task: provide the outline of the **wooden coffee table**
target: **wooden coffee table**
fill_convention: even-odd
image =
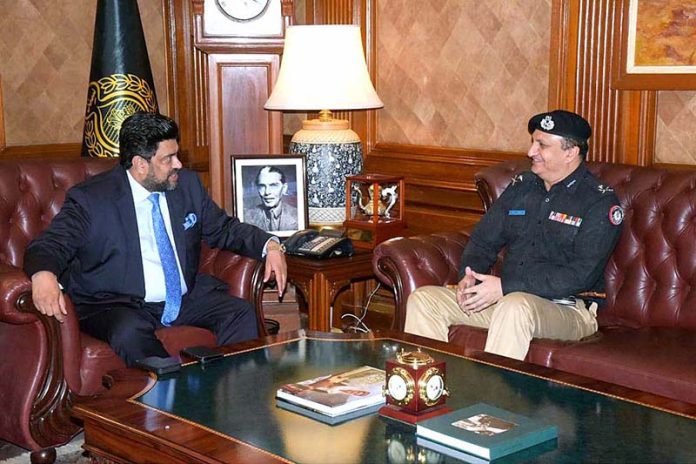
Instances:
[[[421,347],[435,357],[447,362],[447,381],[451,394],[447,404],[455,410],[482,401],[529,417],[542,418],[559,427],[559,441],[524,458],[525,462],[687,462],[696,456],[696,406],[489,354],[468,355],[446,344],[404,334],[388,332],[363,336],[312,332],[278,335],[225,348],[226,357],[205,366],[189,363],[178,373],[157,379],[142,371],[126,369],[111,374],[112,389],[96,398],[77,402],[73,413],[85,423],[85,448],[98,460],[120,462],[215,463],[267,463],[296,462],[312,463],[351,462],[387,463],[408,454],[427,462],[444,462],[440,454],[417,446],[412,429],[372,415],[333,426],[275,407],[274,393],[280,385],[364,365],[381,366],[399,350]]]

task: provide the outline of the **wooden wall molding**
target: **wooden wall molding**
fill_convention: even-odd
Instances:
[[[81,156],[81,143],[68,143],[64,144],[46,144],[36,145],[14,146],[6,147],[0,150],[0,159],[40,159],[48,157],[52,159],[64,159],[77,158]]]
[[[5,149],[6,145],[4,115],[3,97],[2,90],[2,81],[0,77],[0,153]]]
[[[386,143],[377,143],[374,148],[366,157],[364,171],[404,176],[406,184],[406,217],[409,235],[464,228],[478,221],[483,213],[483,207],[476,190],[474,175],[483,168],[508,160],[521,159],[525,153],[490,150],[455,148]]]

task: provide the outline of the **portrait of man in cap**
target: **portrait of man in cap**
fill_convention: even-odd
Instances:
[[[532,337],[564,340],[578,340],[597,332],[596,312],[604,291],[604,268],[620,235],[623,211],[612,189],[602,184],[585,166],[592,131],[589,123],[578,114],[562,110],[539,113],[529,119],[527,128],[532,140],[527,154],[531,169],[512,178],[507,188],[476,226],[463,253],[456,287],[425,286],[417,289],[408,299],[405,331],[447,342],[449,325],[462,324],[488,329],[485,351],[521,360],[526,357]],[[500,276],[491,274],[491,268],[503,248],[507,251]]]

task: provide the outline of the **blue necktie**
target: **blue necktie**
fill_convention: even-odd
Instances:
[[[166,230],[164,220],[160,210],[159,199],[160,192],[154,192],[147,198],[152,204],[152,215],[153,227],[157,246],[165,278],[166,297],[164,310],[161,319],[162,325],[169,326],[178,316],[181,303],[181,285],[179,272],[173,247]]]

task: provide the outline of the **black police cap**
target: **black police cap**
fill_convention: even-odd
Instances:
[[[537,114],[530,119],[528,123],[528,132],[531,134],[536,130],[564,137],[569,137],[581,141],[587,141],[590,137],[592,132],[590,124],[582,117],[575,113],[563,110],[554,110],[554,111]]]

